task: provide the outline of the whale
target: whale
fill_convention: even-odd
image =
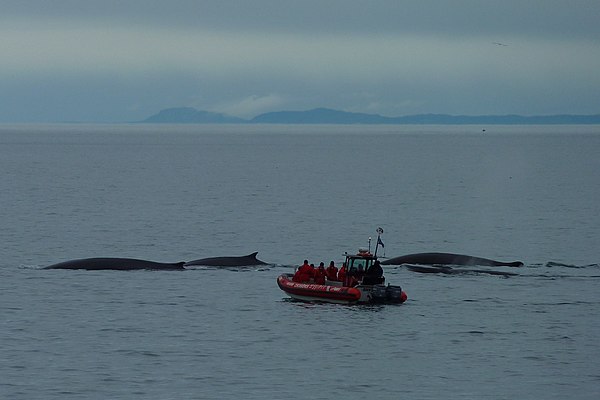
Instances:
[[[138,259],[124,258],[87,258],[85,259],[77,259],[62,262],[45,267],[44,269],[56,269],[79,270],[183,270],[185,262],[169,263],[162,263]]]
[[[257,259],[257,253],[259,252],[255,252],[244,256],[230,256],[218,257],[204,258],[191,261],[185,263],[184,266],[202,266],[225,267],[255,266],[258,265],[269,265],[262,261]]]
[[[482,274],[495,275],[507,277],[513,276],[517,276],[518,274],[509,272],[489,270],[475,269],[458,269],[450,267],[445,265],[435,266],[411,265],[407,265],[408,269],[414,272],[425,273],[433,273],[453,275],[458,274]]]
[[[524,265],[521,261],[507,262],[498,261],[484,258],[460,254],[448,253],[442,253],[434,252],[432,253],[419,253],[400,256],[385,260],[380,263],[383,265],[398,265],[407,264],[430,265],[453,265],[476,266],[497,266],[520,267]]]

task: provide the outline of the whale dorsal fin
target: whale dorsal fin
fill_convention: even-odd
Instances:
[[[251,257],[255,259],[257,258],[257,256],[258,252],[255,252],[250,254],[246,257]]]

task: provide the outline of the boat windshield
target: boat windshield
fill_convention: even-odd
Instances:
[[[373,263],[373,259],[365,258],[357,258],[349,257],[347,261],[347,267],[350,271],[353,267],[358,271],[364,273],[371,265]]]

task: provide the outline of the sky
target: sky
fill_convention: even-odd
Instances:
[[[539,115],[600,113],[600,1],[596,0],[451,0],[368,0],[186,0],[0,0],[0,122],[124,122],[141,120],[167,107],[189,107],[247,118],[264,112],[286,110],[306,110],[319,107],[392,116],[431,113],[462,115],[505,114]]]

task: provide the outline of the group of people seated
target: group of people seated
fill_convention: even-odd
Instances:
[[[308,260],[304,260],[304,263],[298,268],[293,277],[293,281],[305,283],[312,282],[319,284],[325,284],[326,279],[332,281],[343,281],[343,277],[345,276],[345,264],[339,271],[335,264],[332,260],[326,270],[322,261],[317,268],[315,268],[314,264],[309,264]]]
[[[316,269],[314,264],[309,264],[308,260],[304,260],[303,264],[297,269],[292,279],[294,282],[307,283],[313,283],[323,285],[328,281],[335,281],[342,282],[342,286],[353,287],[361,283],[370,285],[383,283],[385,279],[383,276],[383,269],[377,259],[366,271],[361,268],[352,267],[348,270],[344,262],[339,270],[335,265],[333,260],[326,269],[322,261]]]

